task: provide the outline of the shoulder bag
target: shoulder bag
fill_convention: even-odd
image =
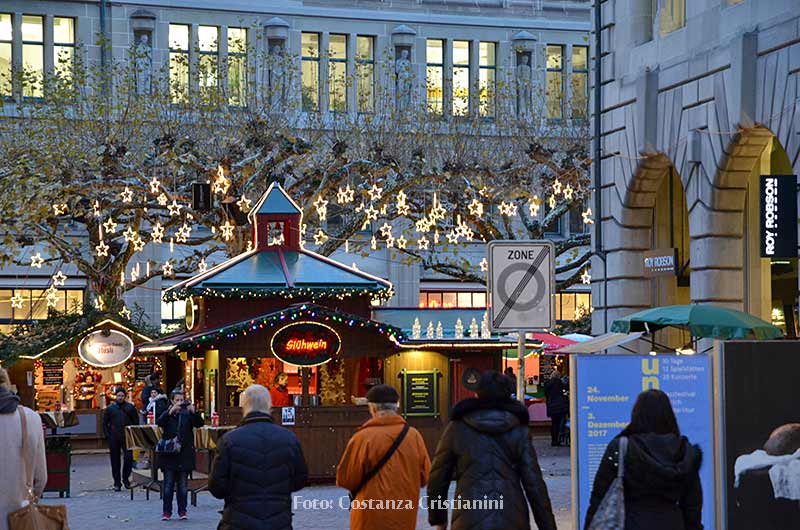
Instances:
[[[624,464],[628,441],[628,437],[619,437],[618,471],[617,476],[613,481],[600,504],[588,529],[586,530],[624,530],[625,526],[625,510],[624,487],[623,481],[624,477]]]
[[[67,510],[65,505],[41,505],[33,490],[33,473],[32,464],[29,453],[26,417],[22,406],[17,407],[21,421],[22,429],[22,457],[25,470],[27,497],[28,505],[8,514],[8,530],[69,530],[67,520]]]
[[[409,430],[410,426],[406,423],[401,431],[388,450],[376,464],[375,466],[366,473],[361,482],[355,489],[350,492],[350,498],[351,502],[355,499],[358,494],[365,486],[381,469],[390,459],[397,450],[401,444]]]
[[[155,453],[159,455],[175,455],[180,453],[182,446],[180,438],[181,430],[181,423],[183,414],[179,412],[178,415],[178,425],[176,435],[175,437],[167,439],[163,438],[158,441],[155,448]]]

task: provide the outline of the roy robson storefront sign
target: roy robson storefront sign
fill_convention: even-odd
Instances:
[[[797,180],[794,175],[770,175],[761,177],[760,188],[760,237],[761,257],[774,258],[788,258],[797,256],[798,235]]]
[[[331,327],[321,323],[304,321],[289,324],[278,330],[273,336],[270,345],[273,354],[282,361],[288,364],[305,367],[319,365],[329,361],[338,354],[341,348],[341,336]]]

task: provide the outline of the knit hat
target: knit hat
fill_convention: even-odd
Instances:
[[[495,401],[508,400],[514,390],[508,377],[493,370],[488,370],[482,374],[478,383],[476,391],[478,398],[482,400]]]
[[[400,399],[398,392],[391,386],[386,384],[381,384],[373,387],[366,394],[367,401],[371,403],[397,403]]]

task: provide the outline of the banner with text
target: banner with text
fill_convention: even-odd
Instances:
[[[705,355],[689,356],[660,355],[656,356],[579,356],[574,357],[576,379],[573,383],[573,399],[577,400],[577,417],[573,422],[573,439],[577,446],[578,507],[579,529],[583,526],[596,473],[608,443],[628,425],[632,408],[639,393],[646,389],[657,388],[668,394],[675,412],[681,432],[694,444],[699,444],[706,458],[700,471],[704,499],[703,524],[705,528],[715,528],[712,453],[712,416],[710,359]]]

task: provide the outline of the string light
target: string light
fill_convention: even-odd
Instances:
[[[438,199],[437,195],[434,191],[432,205],[430,215],[434,225],[437,220],[443,220],[446,216],[446,210]]]
[[[512,217],[517,215],[517,211],[518,207],[514,202],[510,201],[502,201],[499,207],[499,210],[501,214],[507,217]]]
[[[328,238],[328,237],[322,229],[323,228],[319,228],[317,232],[313,237],[315,244],[318,246],[324,243]]]
[[[109,247],[102,239],[96,247],[95,246],[96,253],[98,257],[107,257],[108,255]]]
[[[136,282],[139,277],[140,273],[140,267],[138,261],[131,270],[131,275],[130,273],[131,281],[132,283]]]
[[[32,256],[31,257],[31,267],[37,268],[41,269],[44,262],[44,260],[39,252],[38,252]]]
[[[165,231],[164,227],[159,223],[161,222],[156,222],[152,229],[151,238],[154,243],[163,243],[163,238]]]
[[[167,206],[168,202],[168,198],[166,194],[162,193],[157,197],[157,203],[161,206]]]
[[[52,276],[53,285],[56,286],[64,286],[66,281],[67,277],[63,272],[59,270],[56,274]]]
[[[392,236],[392,232],[393,228],[392,225],[387,222],[385,222],[379,229],[380,232],[382,237],[387,238]]]
[[[397,195],[397,199],[395,207],[398,215],[404,216],[408,215],[410,211],[410,207],[407,203],[407,196],[403,190],[400,190]]]
[[[131,203],[133,198],[133,193],[127,185],[124,190],[120,193],[120,198],[123,203]]]
[[[354,191],[348,183],[345,188],[338,188],[337,197],[337,202],[341,205],[351,203],[354,201]]]
[[[108,218],[102,225],[107,234],[115,234],[117,230],[118,225],[112,218]]]
[[[398,249],[405,249],[407,245],[408,242],[406,238],[401,234],[395,241]]]
[[[246,213],[250,211],[252,201],[244,195],[243,193],[241,197],[236,203],[237,207],[243,212]]]
[[[47,289],[45,298],[46,298],[48,308],[56,308],[58,303],[59,298],[57,289],[55,289],[55,285],[52,285]]]
[[[371,203],[370,205],[365,211],[367,221],[372,221],[377,220],[378,214],[379,214],[378,210],[374,208],[374,207]]]
[[[125,306],[123,306],[121,310],[118,312],[119,316],[123,318],[123,319],[130,320],[132,312]]]
[[[449,243],[453,244],[457,244],[459,239],[459,237],[457,233],[453,230],[452,230],[446,234],[446,237]]]
[[[174,268],[169,259],[163,264],[162,269],[162,275],[167,277],[171,277],[174,276]]]
[[[68,208],[67,204],[63,203],[59,203],[57,204],[53,204],[52,207],[56,216],[58,216],[62,215],[66,213]]]
[[[161,184],[157,177],[154,176],[149,183],[151,193],[155,195],[159,192],[161,185]]]
[[[127,229],[123,232],[123,236],[126,242],[130,242],[134,240],[138,233],[134,230],[132,226],[130,226],[126,228]]]
[[[430,242],[424,235],[418,239],[417,244],[419,249],[422,250],[426,250],[429,248]]]
[[[553,184],[553,190],[555,195],[557,195],[561,194],[562,190],[562,183],[557,179],[556,179]]]
[[[95,200],[92,207],[93,207],[94,215],[95,217],[99,217],[101,216],[100,205],[99,200]]]
[[[374,235],[371,237],[370,244],[371,250],[373,250],[373,251],[377,249],[377,241],[375,236]]]
[[[233,238],[233,234],[235,225],[231,224],[227,219],[224,224],[220,226],[219,230],[222,235],[222,237],[225,241],[229,241]]]
[[[528,204],[530,216],[535,218],[538,217],[540,209],[541,201],[538,196],[539,195],[535,195],[529,200],[529,204]]]
[[[184,223],[178,231],[175,236],[175,240],[180,243],[184,243],[188,242],[192,229],[190,225],[184,222]],[[232,228],[231,230],[231,236],[232,234]]]
[[[346,254],[350,252],[349,247],[349,240],[345,240],[344,250]]]
[[[142,238],[137,234],[135,238],[132,241],[132,245],[135,252],[140,252],[144,249],[146,244]]]
[[[383,188],[377,186],[377,184],[373,184],[371,188],[367,192],[369,196],[371,201],[375,202],[381,199],[383,191]]]
[[[327,216],[327,208],[328,202],[321,194],[317,200],[313,203],[320,221],[325,221]]]
[[[10,300],[11,303],[11,307],[15,309],[22,309],[24,300],[22,296],[18,293],[17,293],[12,296]]]
[[[585,224],[594,224],[594,221],[592,217],[592,210],[593,209],[589,208],[587,210],[582,213],[582,217],[584,225]]]
[[[207,271],[208,267],[206,263],[204,258],[201,258],[201,259],[198,265],[198,270],[200,274],[204,273]]]
[[[588,270],[589,269],[585,270],[584,270],[583,274],[580,277],[582,283],[586,285],[590,285],[591,283],[591,276]]]
[[[555,208],[556,204],[556,200],[555,195],[553,195],[551,194],[548,199],[548,203],[549,207],[551,210]]]
[[[431,228],[431,224],[427,218],[423,217],[418,220],[415,224],[415,229],[416,231],[424,234],[429,232]]]
[[[486,257],[485,257],[480,261],[479,266],[481,272],[487,272],[488,270],[488,262]]]
[[[392,236],[390,236],[386,238],[386,242],[387,248],[393,248],[395,243],[395,238]]]
[[[213,193],[217,194],[218,193],[224,196],[227,192],[230,187],[231,183],[230,179],[225,176],[224,169],[220,164],[217,169],[216,177],[212,187]]]
[[[484,210],[484,206],[482,202],[475,197],[468,206],[468,210],[473,217],[477,217],[479,218],[483,216]]]
[[[103,311],[105,307],[104,301],[103,301],[102,297],[98,295],[96,300],[95,301],[95,306],[98,311]]]
[[[564,197],[567,200],[572,200],[573,196],[573,195],[575,191],[570,184],[567,184],[563,191]]]
[[[174,198],[172,202],[167,208],[169,212],[170,216],[179,216],[181,208],[181,204],[180,206]]]

